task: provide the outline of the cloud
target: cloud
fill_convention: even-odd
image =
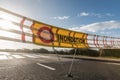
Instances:
[[[56,16],[58,17],[53,17],[53,19],[55,19],[64,20],[69,19],[70,16]]]
[[[103,14],[97,13],[90,13],[86,12],[82,12],[78,14],[78,17],[82,17],[89,16],[101,18],[104,17],[110,17],[114,16],[114,14],[108,13]]]
[[[89,13],[85,12],[81,12],[78,16],[89,16]]]
[[[104,16],[104,15],[97,13],[91,13],[90,16],[94,16],[100,18]]]
[[[112,16],[110,17],[114,16],[114,14],[108,13],[106,13],[106,16]]]
[[[69,29],[71,30],[77,31],[88,32],[94,32],[92,33],[99,31],[109,30],[116,29],[120,28],[120,21],[110,20],[112,21],[107,21],[94,23],[86,25],[80,26],[82,27],[73,27]]]

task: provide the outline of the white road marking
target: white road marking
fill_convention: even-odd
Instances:
[[[8,56],[9,59],[13,59],[13,57],[12,56]]]
[[[0,60],[5,60],[9,58],[5,55],[0,55]]]
[[[13,57],[18,58],[25,58],[25,57],[18,55],[12,55]]]
[[[39,55],[39,57],[46,58],[50,58],[52,57],[48,56]]]
[[[24,56],[32,58],[41,58],[39,57],[44,58],[52,58],[50,56],[38,55],[30,55],[26,54],[28,55],[25,54]]]
[[[37,65],[44,67],[51,70],[55,70],[57,69],[44,65],[40,63],[37,63]]]
[[[0,52],[0,55],[10,55],[10,53],[6,52]]]
[[[120,63],[106,63],[109,64],[116,65],[120,65]]]
[[[32,58],[38,58],[32,55],[24,55],[24,56]]]

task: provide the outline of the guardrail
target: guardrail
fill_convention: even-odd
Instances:
[[[48,46],[62,47],[73,48],[100,48],[98,49],[104,48],[109,49],[120,48],[120,38],[107,36],[103,36],[90,34],[79,32],[77,32],[61,28],[60,28],[50,25],[34,20],[24,16],[18,14],[2,8],[0,8],[0,39],[3,40],[13,41],[17,42],[21,42],[33,44],[34,43],[39,45]],[[40,27],[38,27],[42,25],[44,26]],[[44,28],[41,27],[45,26],[44,27]],[[9,36],[12,35],[14,36]],[[47,29],[46,27],[47,25]],[[64,33],[61,33],[62,32]]]

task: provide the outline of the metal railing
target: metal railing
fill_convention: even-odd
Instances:
[[[1,8],[0,9],[0,31],[4,31],[4,33],[1,32],[0,34],[0,38],[1,40],[5,40],[18,42],[31,43],[29,44],[33,43],[32,38],[31,40],[27,38],[29,37],[32,37],[32,32],[31,30],[35,29],[30,27],[33,25],[34,21],[38,22],[40,22],[29,18],[15,13],[5,9]],[[120,48],[120,38],[107,36],[102,36],[98,35],[88,34],[86,32],[87,36],[86,40],[85,45],[89,45],[90,46],[85,48],[97,48],[102,49],[100,48],[109,49]],[[15,38],[11,37],[9,37],[9,33],[6,37],[5,34],[4,36],[5,32],[11,33],[17,35],[22,37],[17,38],[17,36]],[[26,40],[23,40],[23,36],[24,38]],[[4,23],[1,22],[3,21]],[[36,34],[35,36],[37,37]],[[23,20],[24,18],[24,22]],[[14,19],[16,20],[13,20]],[[9,27],[6,27],[7,26]]]

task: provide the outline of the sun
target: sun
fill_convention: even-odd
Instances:
[[[12,32],[14,30],[20,30],[20,27],[16,25],[15,25],[12,23],[18,21],[18,19],[16,17],[4,12],[0,11],[0,44],[4,45],[1,47],[5,48],[14,48],[15,46],[15,42],[10,43],[12,42],[10,41],[9,40],[10,37],[12,39],[17,39],[18,36],[22,36]],[[4,40],[4,38],[2,37],[4,37],[8,38],[8,40]],[[5,47],[3,47],[3,46],[4,46]]]

